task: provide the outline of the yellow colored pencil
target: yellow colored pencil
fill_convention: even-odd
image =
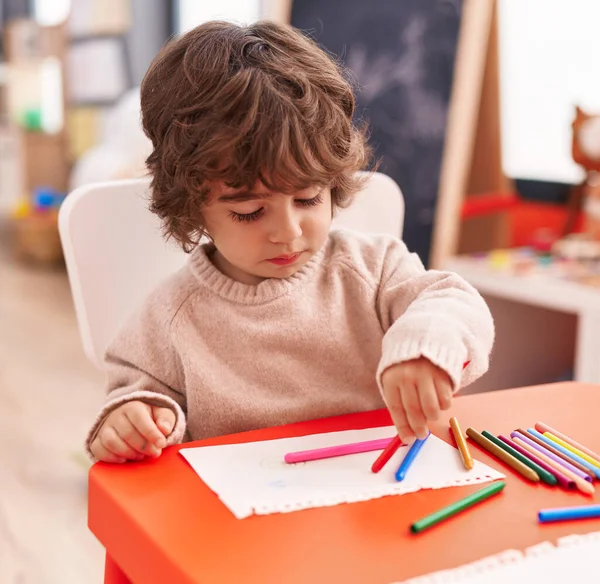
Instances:
[[[595,489],[593,485],[580,477],[573,472],[531,446],[517,437],[514,437],[514,441],[523,448],[542,460],[548,465],[564,475],[575,483],[576,487],[582,492],[586,494],[592,495],[595,493]]]
[[[596,467],[600,468],[600,462],[587,454],[549,432],[544,432],[543,435],[555,442],[564,448],[577,455]]]
[[[471,470],[474,466],[474,461],[462,432],[458,421],[456,417],[452,417],[449,422],[455,440],[464,466],[467,470]]]
[[[597,453],[591,450],[587,447],[579,443],[568,436],[549,426],[541,422],[536,422],[535,427],[537,431],[541,433],[548,432],[553,434],[557,437],[567,442],[576,448],[580,450],[593,458],[597,461],[600,461],[600,454]]]

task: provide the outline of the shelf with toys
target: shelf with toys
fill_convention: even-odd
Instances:
[[[22,260],[43,264],[62,264],[62,253],[58,237],[57,218],[58,205],[66,193],[70,168],[64,119],[64,71],[66,35],[63,25],[44,27],[27,17],[8,21],[3,31],[6,60],[4,64],[4,95],[0,117],[0,134],[2,138],[2,170],[7,179],[0,186],[0,196],[2,200],[3,222],[6,226],[12,253]]]
[[[37,188],[30,198],[20,200],[14,209],[12,215],[14,252],[18,259],[48,265],[62,263],[62,249],[57,227],[59,208],[66,195],[49,188]]]
[[[461,275],[481,292],[490,306],[497,325],[497,342],[489,374],[484,377],[474,391],[536,384],[554,380],[570,368],[575,381],[600,383],[600,361],[596,358],[600,347],[600,115],[586,114],[576,107],[572,140],[573,159],[584,169],[584,180],[572,189],[566,206],[562,206],[561,222],[543,230],[543,217],[529,235],[529,245],[489,250],[482,253],[471,253],[447,258],[443,267]]]
[[[532,223],[528,247],[518,246],[511,249],[494,249],[483,253],[467,254],[449,258],[444,266],[471,278],[473,284],[490,293],[501,289],[503,295],[524,299],[532,296],[532,286],[539,286],[535,293],[536,303],[544,302],[547,297],[549,306],[571,310],[574,302],[584,302],[592,308],[600,308],[600,296],[597,289],[600,285],[600,114],[595,115],[587,113],[576,106],[571,144],[573,160],[580,165],[584,172],[584,180],[572,188],[561,215],[563,223],[558,230],[556,225],[544,225],[544,218],[540,219],[536,229]],[[514,212],[521,204],[515,196],[491,196],[491,202],[483,199],[477,204],[466,202],[463,209],[463,217],[498,210]]]

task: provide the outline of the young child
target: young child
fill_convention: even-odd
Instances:
[[[166,445],[293,422],[388,407],[401,439],[407,442],[427,436],[427,424],[450,406],[452,393],[485,373],[494,337],[492,317],[480,295],[457,275],[426,269],[398,238],[329,229],[336,209],[348,205],[362,184],[356,172],[370,165],[364,129],[353,124],[354,96],[341,68],[313,42],[291,27],[263,21],[247,27],[210,21],[166,45],[151,64],[141,87],[142,122],[154,149],[146,161],[152,176],[152,210],[162,218],[166,235],[175,239],[191,254],[187,265],[159,286],[108,347],[105,360],[108,377],[108,398],[89,434],[86,445],[93,460],[120,462],[158,456]],[[205,235],[210,243],[197,243]]]

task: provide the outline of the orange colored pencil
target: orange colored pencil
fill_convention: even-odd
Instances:
[[[457,446],[464,466],[467,470],[471,470],[475,464],[457,419],[456,417],[452,417],[449,422]]]
[[[395,453],[402,444],[403,444],[401,440],[398,435],[396,435],[378,457],[372,465],[371,470],[374,473],[378,473],[385,465]]]
[[[513,439],[523,448],[538,457],[544,462],[573,481],[579,490],[585,494],[592,495],[595,493],[595,489],[593,485],[580,477],[565,467],[561,465],[544,454],[538,451],[528,444],[516,437]]]

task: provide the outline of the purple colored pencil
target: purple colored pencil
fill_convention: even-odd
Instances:
[[[592,483],[592,477],[568,462],[529,438],[529,437],[518,431],[516,431],[511,433],[511,437],[517,437],[540,452],[569,470],[573,473],[587,481]]]
[[[506,436],[500,435],[497,437],[518,452],[554,476],[560,485],[567,489],[574,489],[576,486],[575,482],[568,477],[551,466]]]

